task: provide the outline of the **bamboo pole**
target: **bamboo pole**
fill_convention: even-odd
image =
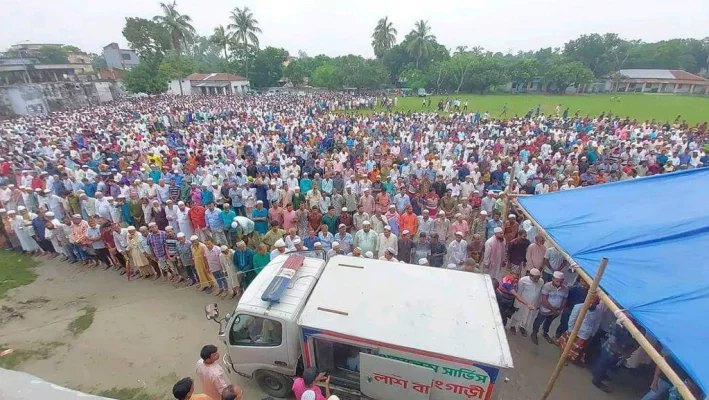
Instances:
[[[599,284],[608,262],[608,258],[603,258],[600,263],[598,270],[594,278],[581,309],[577,317],[573,328],[553,373],[550,379],[541,400],[546,400],[553,389],[554,385],[560,374],[564,366],[569,353],[577,336],[590,305],[592,297],[597,294]]]
[[[648,354],[653,361],[665,374],[670,381],[678,390],[684,400],[696,400],[696,398],[683,381],[677,374],[653,345],[648,340],[645,336],[635,325],[631,319],[625,319],[622,324],[639,344],[642,349]],[[594,280],[584,271],[579,266],[568,253],[555,242],[553,238],[544,231],[541,226],[520,204],[516,202],[516,209],[523,214],[535,225],[539,228],[539,234],[543,236],[547,241],[557,248],[562,255],[569,261],[579,275],[589,284]],[[597,293],[606,306],[616,315],[623,310],[600,288]]]

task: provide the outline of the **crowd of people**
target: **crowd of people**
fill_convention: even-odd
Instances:
[[[381,105],[390,111],[397,103],[395,98],[327,92],[305,95],[191,96],[161,96],[127,100],[98,107],[14,119],[0,122],[0,215],[5,248],[118,271],[131,279],[161,279],[189,284],[218,296],[238,296],[273,257],[293,251],[318,251],[333,256],[339,254],[490,274],[497,283],[502,314],[511,334],[528,334],[536,345],[540,328],[544,339],[552,344],[562,340],[585,293],[572,284],[577,278],[555,247],[547,246],[533,225],[505,202],[511,194],[538,195],[705,166],[709,161],[706,122],[691,126],[679,116],[673,121],[639,121],[609,113],[591,116],[561,112],[560,104],[549,116],[538,107],[524,115],[501,118],[468,109],[468,102],[446,102],[450,115],[426,111],[393,112],[376,110]],[[600,331],[607,338],[612,336],[595,325],[578,338],[588,341]],[[550,323],[561,315],[555,339],[549,336]],[[584,343],[577,342],[577,358],[582,361]]]

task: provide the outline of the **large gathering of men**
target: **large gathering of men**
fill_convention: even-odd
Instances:
[[[679,116],[674,121],[640,121],[608,112],[598,115],[569,114],[568,107],[556,106],[555,112],[545,114],[539,107],[523,116],[495,116],[453,98],[439,104],[448,114],[426,111],[393,112],[394,96],[384,92],[360,93],[319,92],[305,95],[181,96],[151,96],[87,108],[0,121],[0,231],[5,249],[125,275],[126,280],[160,279],[218,296],[238,297],[274,257],[296,251],[369,258],[449,270],[453,273],[485,273],[493,277],[501,313],[508,334],[528,337],[533,345],[566,345],[589,289],[558,250],[508,201],[511,196],[538,195],[708,166],[707,122],[691,126]],[[636,356],[638,345],[598,298],[593,298],[571,349],[569,361],[591,368],[591,383],[605,392],[622,383],[609,380],[619,367]],[[175,384],[176,399],[239,399],[242,393],[219,368],[217,348],[205,345],[196,370],[205,394],[193,395],[194,383],[189,377]],[[644,400],[661,399],[678,394],[658,368]],[[297,399],[324,398],[313,382],[323,377],[311,370]]]

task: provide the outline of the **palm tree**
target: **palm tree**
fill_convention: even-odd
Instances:
[[[427,57],[432,50],[433,46],[431,42],[435,41],[435,36],[431,34],[431,29],[427,21],[422,20],[415,22],[415,27],[410,34],[411,38],[408,46],[408,50],[411,56],[416,58],[416,67],[418,70],[420,58]]]
[[[192,21],[190,16],[180,14],[176,9],[177,4],[175,0],[172,1],[174,2],[166,4],[161,2],[160,5],[164,15],[154,17],[154,20],[163,25],[167,29],[171,36],[173,48],[179,56],[183,46],[186,46],[196,33],[195,29],[191,24]]]
[[[468,46],[462,45],[458,46],[456,46],[456,52],[455,50],[454,54],[460,54],[464,53],[468,51]]]
[[[231,40],[231,35],[226,29],[223,25],[220,25],[216,27],[215,26],[213,34],[210,38],[211,42],[223,49],[226,61],[229,62],[228,55],[228,44]]]
[[[226,27],[229,29],[234,31],[232,36],[237,46],[241,45],[244,53],[246,76],[248,80],[248,49],[249,43],[257,47],[259,46],[259,40],[256,34],[258,33],[262,33],[262,31],[258,26],[259,22],[253,17],[253,14],[247,6],[242,9],[236,7],[231,13],[229,18],[232,22]]]
[[[396,41],[397,30],[393,27],[393,23],[388,21],[388,17],[384,17],[379,20],[372,35],[372,47],[377,58],[381,58],[387,50],[392,48]]]

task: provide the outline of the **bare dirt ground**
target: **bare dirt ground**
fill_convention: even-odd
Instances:
[[[43,261],[37,269],[39,276],[35,283],[10,291],[7,298],[0,301],[0,346],[14,349],[13,359],[0,360],[7,366],[39,376],[48,381],[81,390],[126,400],[170,399],[172,383],[183,376],[193,376],[200,349],[204,344],[217,344],[223,352],[225,347],[217,341],[217,325],[204,319],[204,304],[217,301],[223,314],[235,306],[234,300],[226,300],[168,283],[138,280],[130,282],[113,271],[93,270],[54,261]],[[496,399],[539,399],[558,358],[559,348],[541,341],[537,347],[527,338],[511,335],[510,340],[515,369],[506,374],[509,380],[499,379],[495,389]],[[640,398],[647,384],[643,379],[630,377],[625,370],[616,381],[633,382],[632,387],[627,384],[611,383],[614,391],[610,396],[590,385],[590,372],[570,364],[563,372],[550,399],[609,400]],[[232,374],[232,381],[244,388],[245,400],[259,400],[266,397],[253,382]]]

